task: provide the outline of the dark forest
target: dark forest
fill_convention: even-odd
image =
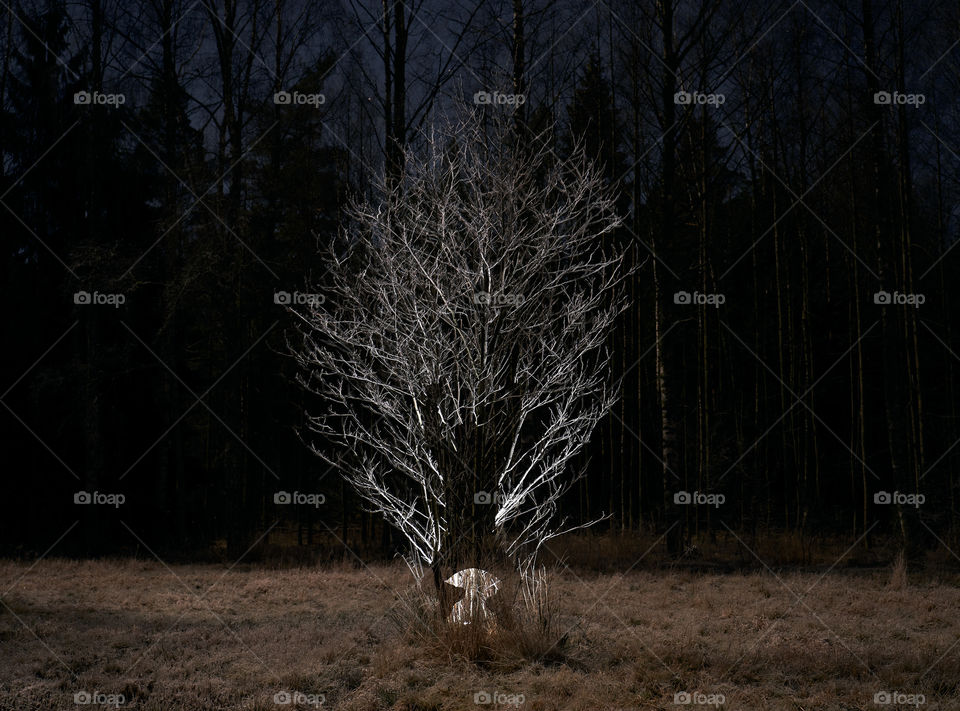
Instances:
[[[390,3],[371,9],[357,3],[231,2],[194,5],[176,0],[122,3],[89,0],[5,5],[0,43],[0,233],[3,245],[2,447],[4,454],[0,544],[5,555],[38,555],[56,542],[62,554],[99,555],[151,548],[187,554],[223,548],[238,555],[259,542],[282,541],[340,556],[349,546],[390,557],[402,543],[300,439],[308,402],[287,347],[294,323],[288,306],[325,286],[322,246],[339,233],[348,201],[371,197],[375,175],[401,172],[404,150],[418,151],[428,126],[463,103],[512,118],[519,130],[548,135],[547,149],[562,160],[579,140],[615,192],[622,223],[615,236],[636,267],[628,286],[630,301],[608,343],[623,396],[596,429],[582,459],[588,475],[563,498],[562,513],[578,523],[602,516],[597,532],[663,534],[671,555],[718,533],[834,538],[863,546],[890,539],[910,556],[958,542],[958,283],[958,90],[957,6],[937,2],[657,3]],[[314,494],[314,504],[283,504],[283,492]]]

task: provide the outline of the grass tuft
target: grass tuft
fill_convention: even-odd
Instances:
[[[484,618],[475,610],[468,624],[451,622],[446,607],[441,605],[438,595],[426,585],[415,585],[401,593],[392,614],[393,623],[409,640],[429,652],[430,656],[449,660],[457,659],[498,669],[519,668],[529,663],[554,664],[568,661],[571,645],[569,630],[562,629],[558,608],[545,569],[523,573],[516,571],[495,571],[501,582],[501,589],[487,600],[489,616]]]

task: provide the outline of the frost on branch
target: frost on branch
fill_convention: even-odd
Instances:
[[[330,269],[323,302],[297,312],[301,340],[294,349],[304,386],[319,397],[320,409],[307,414],[316,454],[339,469],[370,509],[383,515],[409,541],[415,570],[430,566],[439,589],[443,571],[480,563],[482,540],[495,540],[502,554],[519,566],[532,561],[543,544],[564,530],[565,521],[557,519],[559,499],[584,472],[573,467],[598,421],[610,410],[618,391],[609,374],[610,355],[604,347],[615,320],[625,305],[622,284],[629,271],[610,237],[619,224],[607,186],[580,153],[562,163],[546,150],[516,148],[506,125],[485,129],[475,113],[463,121],[423,136],[423,152],[407,154],[404,178],[391,189],[381,183],[379,200],[354,204],[349,225],[329,248]]]

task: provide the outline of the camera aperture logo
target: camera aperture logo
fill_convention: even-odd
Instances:
[[[902,305],[913,306],[916,308],[925,303],[926,298],[924,294],[920,293],[902,293],[897,291],[889,292],[882,290],[874,293],[873,298],[874,304],[881,305]]]
[[[525,301],[525,297],[521,294],[490,293],[488,292],[477,292],[474,296],[473,300],[475,304],[489,305],[494,306],[517,306],[522,305]]]
[[[284,690],[275,694],[273,698],[275,704],[280,705],[305,705],[317,707],[325,703],[325,694],[319,694],[305,693],[298,691],[288,691]]]
[[[494,707],[507,706],[511,706],[517,708],[525,702],[525,695],[521,693],[519,694],[510,694],[496,690],[492,691],[481,690],[474,694],[474,703],[478,705],[493,705]]]
[[[118,107],[124,104],[126,100],[125,95],[121,93],[111,94],[95,91],[91,92],[86,90],[74,93],[73,101],[75,105],[94,105]]]
[[[473,99],[475,105],[519,106],[525,103],[525,94],[503,94],[496,91],[490,92],[481,90],[475,93]]]
[[[74,704],[81,705],[111,706],[118,708],[126,703],[126,697],[122,694],[108,694],[95,690],[91,692],[83,690],[74,693]]]
[[[725,704],[725,697],[723,693],[708,694],[698,691],[691,692],[685,691],[675,692],[673,703],[677,705],[702,705],[718,707]]]
[[[90,492],[86,491],[79,491],[74,493],[73,501],[75,505],[102,505],[111,506],[118,508],[125,503],[125,494],[109,494],[97,491]]]
[[[703,105],[716,107],[722,105],[725,101],[725,95],[721,93],[704,93],[695,91],[693,92],[680,91],[674,94],[674,103],[678,105]]]
[[[921,93],[913,94],[902,93],[895,91],[891,92],[885,91],[879,91],[874,94],[873,100],[876,105],[905,106],[911,106],[917,108],[925,103],[926,99],[925,95]]]
[[[294,305],[298,306],[305,305],[315,307],[325,303],[325,298],[324,294],[295,292],[278,291],[274,293],[274,303],[280,305]]]
[[[881,505],[900,505],[913,506],[917,508],[925,503],[925,494],[908,494],[895,491],[892,493],[885,491],[879,491],[874,493],[874,504]]]
[[[89,292],[82,290],[74,293],[73,298],[74,304],[79,305],[109,305],[118,308],[126,302],[126,296],[121,293],[102,293],[97,291]]]
[[[474,504],[479,505],[489,505],[494,504],[501,505],[503,501],[503,495],[499,492],[491,494],[490,492],[483,490],[475,492],[474,497]]]
[[[315,93],[309,94],[296,91],[291,92],[285,91],[281,91],[274,94],[274,104],[279,105],[311,106],[318,108],[325,103],[325,95],[321,93]]]
[[[295,491],[291,493],[286,491],[279,491],[274,493],[273,502],[278,505],[311,505],[317,508],[325,503],[325,495],[321,494],[311,494]]]
[[[725,494],[708,494],[697,491],[692,492],[682,491],[674,492],[674,504],[679,505],[708,505],[716,508],[725,503]]]
[[[918,707],[924,704],[926,700],[924,694],[908,694],[898,691],[877,691],[874,696],[874,703],[878,705],[914,706]]]
[[[725,303],[726,299],[725,295],[721,293],[707,293],[679,291],[674,293],[673,302],[678,305],[704,305],[713,306],[717,308]]]

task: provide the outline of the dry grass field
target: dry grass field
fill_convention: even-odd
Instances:
[[[524,711],[634,709],[831,709],[960,709],[960,579],[949,574],[900,575],[889,569],[872,571],[707,573],[643,570],[623,574],[557,569],[551,587],[560,607],[557,623],[570,631],[563,661],[479,664],[444,653],[440,646],[426,644],[396,628],[397,594],[411,583],[403,563],[269,569],[266,565],[167,565],[143,560],[95,561],[43,560],[36,564],[0,560],[0,708],[20,710],[105,708],[109,705],[146,710],[246,709],[254,711],[312,708],[360,711],[378,709],[520,709]]]

